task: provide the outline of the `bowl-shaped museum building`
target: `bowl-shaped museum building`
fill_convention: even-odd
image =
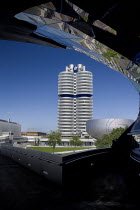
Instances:
[[[88,120],[86,124],[86,130],[89,135],[97,139],[101,139],[102,138],[104,134],[109,134],[113,129],[121,127],[125,128],[126,126],[130,126],[134,121],[130,119],[94,119],[92,120]]]

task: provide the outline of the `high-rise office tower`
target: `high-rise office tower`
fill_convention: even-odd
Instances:
[[[93,84],[92,73],[88,71],[86,71],[85,66],[81,65],[83,64],[78,64],[78,66],[77,67],[72,64],[70,64],[70,65],[66,67],[66,71],[62,72],[59,73],[58,84],[58,130],[62,132],[62,136],[69,137],[75,134],[82,135],[86,135],[86,121],[92,119],[93,117]]]

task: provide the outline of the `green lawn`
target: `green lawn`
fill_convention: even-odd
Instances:
[[[74,150],[78,150],[91,149],[95,147],[56,147],[54,152],[59,152],[68,151],[72,151],[73,153]],[[53,151],[52,147],[27,147],[27,149],[39,150],[37,151],[39,151],[52,153]]]

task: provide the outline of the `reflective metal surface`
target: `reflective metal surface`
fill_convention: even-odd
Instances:
[[[86,126],[87,133],[91,136],[97,139],[101,139],[102,138],[104,134],[108,134],[115,128],[123,127],[124,129],[126,126],[130,126],[134,121],[130,119],[95,119],[93,120],[88,120]]]
[[[91,22],[90,19],[90,14],[82,9],[78,6],[68,0],[64,0],[59,4],[53,1],[30,8],[14,16],[19,20],[25,21],[36,26],[38,28],[34,32],[34,34],[54,40],[70,49],[74,49],[75,50],[83,53],[98,61],[103,63],[113,69],[120,72],[137,83],[139,83],[140,72],[139,61],[140,61],[139,57],[140,53],[136,54],[132,61],[126,57],[115,51],[106,45],[100,42],[96,38],[96,34],[93,30],[97,28],[107,32],[115,37],[118,32],[109,26],[104,23],[100,20],[95,20]]]

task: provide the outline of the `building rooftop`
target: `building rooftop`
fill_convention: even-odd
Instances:
[[[6,122],[15,124],[19,124],[18,123],[10,121],[0,119],[1,122]]]

